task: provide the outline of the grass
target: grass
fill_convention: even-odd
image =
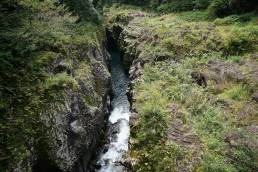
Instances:
[[[231,61],[235,63],[240,63],[241,61],[241,56],[231,56],[227,57],[227,60]]]
[[[240,85],[236,85],[226,90],[221,94],[218,96],[221,97],[223,99],[231,99],[236,101],[240,101],[247,100],[251,97],[251,93],[250,88],[247,88],[249,87],[244,85],[238,84]]]
[[[159,134],[154,134],[150,128],[161,129],[168,126],[164,124],[171,120],[169,113],[160,113],[162,110],[166,112],[169,104],[176,103],[183,106],[186,111],[190,116],[191,120],[197,126],[196,130],[202,132],[203,138],[207,139],[211,139],[219,133],[223,132],[224,128],[220,121],[223,116],[220,109],[207,99],[204,90],[195,85],[191,84],[191,79],[186,77],[188,72],[181,72],[185,70],[186,65],[173,66],[173,63],[160,63],[146,68],[143,75],[143,81],[137,84],[140,88],[137,87],[136,106],[140,106],[139,113],[144,116],[140,120],[140,126],[145,125],[153,121],[153,125],[152,123],[146,127],[138,129],[132,133],[138,133],[135,137],[140,140],[143,140],[139,135],[144,135],[144,145],[141,141],[136,144],[135,150],[144,151],[147,151],[149,155],[151,150],[139,149],[137,146],[142,144],[145,148],[149,140],[160,140],[162,139],[167,140],[167,133]],[[158,165],[163,164],[162,170],[166,164],[175,164],[169,170],[177,168],[175,163],[176,158],[179,161],[186,158],[182,147],[178,144],[177,146],[183,154],[178,157],[173,154],[173,150],[168,149],[168,154],[172,153],[172,157],[168,157],[165,163],[163,162]],[[158,106],[159,113],[148,112],[143,109],[154,108]],[[160,154],[154,159],[161,159],[164,155]],[[158,143],[156,142],[150,142],[151,148]],[[156,114],[159,114],[159,117],[156,121]],[[142,168],[143,162],[140,162],[140,168]],[[162,68],[163,72],[159,71],[160,67]],[[213,145],[211,151],[215,149]],[[188,79],[189,83],[185,83]],[[165,149],[164,144],[162,149]],[[152,161],[153,160],[147,159],[148,161]],[[162,76],[160,77],[154,77],[156,76]],[[152,163],[158,163],[157,161]],[[147,167],[143,168],[146,170]]]
[[[164,82],[158,81],[153,82],[148,80],[148,75],[144,80],[146,79],[146,84],[140,86],[140,90],[136,106],[139,104],[143,107],[139,109],[141,114],[142,114],[137,126],[134,126],[132,129],[135,136],[134,152],[137,152],[135,158],[137,158],[139,162],[138,171],[170,171],[175,168],[176,164],[170,161],[172,157],[180,159],[184,154],[183,150],[178,146],[170,142],[166,141],[166,130],[168,126],[169,117],[165,107],[168,105],[168,100],[163,91],[162,90]],[[164,148],[164,144],[166,145]]]
[[[194,66],[192,59],[186,59],[179,66],[169,62],[160,62],[150,66],[146,66],[140,81],[136,84],[136,101],[135,106],[141,117],[137,123],[138,125],[132,131],[134,140],[141,140],[134,144],[133,151],[137,151],[141,152],[137,157],[139,161],[136,168],[143,171],[153,170],[157,166],[166,171],[165,169],[167,164],[173,164],[170,169],[178,170],[175,162],[186,160],[186,154],[183,147],[180,145],[175,145],[182,151],[179,151],[181,156],[174,155],[174,150],[167,149],[170,144],[162,146],[161,150],[165,150],[173,156],[165,158],[167,160],[162,160],[162,158],[167,157],[163,154],[155,154],[155,157],[146,157],[146,155],[153,154],[154,147],[160,144],[158,141],[164,140],[165,144],[167,141],[167,133],[162,133],[163,127],[168,128],[168,121],[172,120],[168,111],[168,105],[174,103],[178,104],[184,109],[187,116],[185,116],[186,120],[192,122],[195,130],[202,141],[205,152],[203,159],[201,161],[201,166],[197,167],[197,171],[238,171],[234,163],[225,163],[232,160],[231,158],[224,154],[224,150],[227,149],[228,144],[224,140],[225,134],[236,127],[234,124],[234,119],[230,119],[220,104],[216,103],[216,99],[209,99],[209,93],[204,89],[192,83],[189,77],[189,63]],[[248,88],[242,85],[238,85],[221,94],[227,99],[232,99],[236,101],[246,101],[249,97],[250,93]],[[245,152],[243,157],[247,156],[251,156],[251,153]],[[240,163],[243,159],[239,157],[238,166],[241,166]],[[144,149],[149,146],[152,149]],[[256,152],[252,148],[251,152]],[[241,167],[245,167],[244,163]],[[187,155],[191,157],[192,155]]]
[[[235,25],[220,25],[213,21],[205,17],[206,13],[202,11],[196,11],[192,12],[186,12],[173,14],[161,15],[145,14],[147,15],[151,15],[151,17],[147,17],[135,27],[133,29],[127,28],[127,32],[136,32],[140,33],[143,32],[158,38],[155,40],[144,40],[138,42],[129,38],[125,40],[130,45],[125,48],[129,48],[125,52],[131,52],[131,42],[134,42],[134,45],[140,45],[135,49],[139,52],[138,47],[142,50],[140,56],[141,57],[146,58],[149,54],[149,58],[155,58],[155,55],[161,54],[160,52],[167,56],[180,59],[189,55],[196,56],[200,56],[211,53],[221,53],[227,56],[243,56],[246,54],[255,53],[257,50],[257,26],[255,23],[254,15],[250,14],[246,15],[249,17],[244,17],[245,15],[236,15],[237,18],[249,18],[248,20],[242,19],[237,21],[233,21]],[[123,13],[124,16],[129,15],[128,10],[132,13],[139,13],[141,10],[130,8],[126,10],[122,7],[117,8],[113,7],[110,10],[106,9],[107,19],[108,23],[115,23],[119,25],[120,21],[115,21],[109,18],[115,18],[117,14]],[[143,34],[139,34],[140,37],[145,35]]]
[[[148,60],[151,62],[144,65],[142,74],[135,84],[135,97],[136,101],[133,105],[136,109],[140,117],[132,129],[132,141],[133,139],[132,156],[136,163],[135,167],[137,171],[180,171],[178,165],[183,162],[189,163],[194,161],[195,156],[199,156],[200,160],[195,164],[192,170],[200,172],[221,171],[235,172],[243,168],[250,171],[251,167],[245,164],[244,157],[249,157],[250,161],[257,166],[257,162],[252,158],[255,151],[254,147],[246,151],[241,151],[240,146],[233,150],[225,140],[225,138],[230,132],[235,130],[242,125],[238,120],[241,108],[236,111],[231,109],[235,102],[243,105],[249,101],[254,86],[248,87],[245,83],[228,80],[218,92],[211,89],[221,86],[209,81],[207,88],[201,87],[195,83],[191,77],[191,72],[196,70],[205,72],[207,69],[206,65],[212,60],[230,61],[235,64],[240,65],[244,61],[246,56],[257,51],[257,27],[253,22],[253,17],[247,20],[242,20],[240,16],[230,16],[226,18],[214,20],[207,17],[207,13],[201,11],[191,12],[160,15],[150,15],[137,24],[132,24],[128,28],[125,23],[121,24],[125,31],[126,52],[131,52],[129,47],[134,46],[134,52],[137,56],[138,60]],[[184,145],[173,142],[169,139],[167,130],[174,119],[169,108],[171,104],[177,104],[183,112],[183,121],[185,127],[189,127],[190,122],[194,132],[196,132],[201,142],[197,155],[185,148]],[[114,18],[121,8],[114,10],[113,8],[107,13]],[[252,120],[246,120],[244,125],[252,125],[255,120],[252,116]],[[136,32],[140,33],[138,38],[131,38],[130,34]],[[219,100],[222,98],[228,102],[234,101],[232,105],[228,105],[224,102]],[[108,19],[111,25],[115,23],[119,25],[119,21],[116,21]],[[162,60],[157,60],[159,56],[166,54],[166,58]],[[230,151],[235,151],[237,155],[229,156]],[[244,154],[238,157],[238,151]],[[195,145],[190,150],[198,149]],[[138,12],[135,8],[131,13]],[[156,39],[150,39],[156,36]],[[177,149],[170,149],[172,147]]]
[[[75,91],[78,90],[79,86],[77,82],[74,78],[70,76],[66,73],[59,73],[59,74],[52,76],[54,77],[49,77],[45,82],[45,88],[46,90],[50,90],[57,91],[65,89],[71,89]]]

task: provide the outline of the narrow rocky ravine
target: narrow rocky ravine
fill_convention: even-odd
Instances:
[[[112,87],[113,99],[111,103],[113,109],[109,117],[108,124],[108,143],[104,147],[98,159],[97,163],[101,168],[96,171],[103,172],[118,172],[123,171],[123,167],[120,162],[123,160],[124,156],[128,150],[128,143],[130,132],[129,121],[130,113],[129,109],[130,105],[126,93],[128,85],[128,78],[124,70],[120,54],[117,50],[110,52],[111,56],[111,69]]]

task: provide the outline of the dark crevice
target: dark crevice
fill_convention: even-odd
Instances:
[[[43,157],[42,157],[40,158],[39,158],[36,164],[33,168],[33,171],[36,172],[63,172],[60,169],[52,164],[51,161]]]
[[[39,151],[38,160],[37,158],[36,162],[33,167],[33,172],[61,172],[63,171],[58,168],[58,167],[54,165],[53,161],[49,159],[47,153],[43,150],[40,149],[46,149],[44,148],[40,148]]]
[[[133,58],[128,59],[126,56],[125,50],[121,47],[121,44],[123,44],[121,34],[123,32],[123,28],[120,26],[116,25],[111,28],[113,29],[106,29],[107,41],[106,40],[107,44],[106,47],[109,53],[110,52],[119,52],[122,62],[123,67],[125,71],[125,75],[126,74],[128,78],[129,76],[129,69],[132,64]]]
[[[119,38],[121,33],[122,33],[123,30],[124,29],[119,26],[113,26],[112,30],[106,29],[107,41],[107,50],[110,52],[116,51],[120,51],[119,46]]]

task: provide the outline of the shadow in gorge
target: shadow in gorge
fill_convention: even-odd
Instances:
[[[119,39],[119,37],[121,33],[124,30],[119,26],[114,26],[112,30],[113,31],[111,31],[107,29],[106,28],[107,42],[107,47],[106,47],[109,52],[118,52],[122,53],[119,49],[118,42],[117,42]],[[122,58],[122,55],[121,56]]]
[[[44,157],[39,157],[39,158],[33,168],[33,172],[62,172],[59,168],[53,165],[50,160]]]
[[[133,60],[131,56],[126,58],[125,57],[125,53],[123,49],[119,45],[122,38],[120,37],[122,32],[123,32],[123,28],[120,26],[113,26],[112,29],[106,29],[107,40],[107,44],[106,47],[108,51],[111,55],[112,57],[112,53],[117,53],[119,54],[119,58],[121,62],[121,66],[127,77],[129,77],[129,69],[132,64],[132,62]],[[109,69],[112,62],[112,59],[110,59],[109,64]],[[110,70],[111,72],[111,69]]]
[[[48,154],[47,152],[50,148],[49,146],[47,137],[42,137],[39,142],[39,144],[35,147],[37,158],[35,161],[33,168],[33,172],[62,172],[62,170],[61,170],[54,164],[53,160],[50,159]]]

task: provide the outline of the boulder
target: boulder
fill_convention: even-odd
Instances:
[[[209,73],[209,78],[214,80],[218,83],[224,82],[226,80],[243,81],[244,77],[244,76],[240,70],[238,65],[230,62],[227,62],[219,60],[213,60],[208,63]]]
[[[198,85],[202,86],[207,87],[207,78],[205,74],[200,72],[192,72],[191,75],[191,77],[195,80]]]

